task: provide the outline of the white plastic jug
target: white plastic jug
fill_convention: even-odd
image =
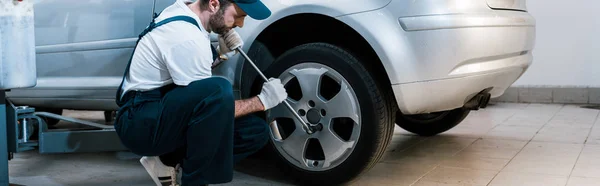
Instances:
[[[34,10],[32,0],[0,0],[0,89],[26,88],[35,86],[37,79],[36,70],[35,47],[34,22]]]

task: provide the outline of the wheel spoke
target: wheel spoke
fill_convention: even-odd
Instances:
[[[326,101],[327,109],[327,114],[329,118],[337,118],[344,117],[351,118],[355,123],[359,123],[358,114],[358,110],[356,104],[357,104],[352,96],[353,95],[347,84],[344,82],[342,82],[340,92],[327,102]]]
[[[318,139],[321,144],[325,156],[325,160],[322,166],[327,167],[331,165],[333,161],[337,160],[339,158],[349,149],[353,147],[355,141],[351,141],[347,142],[338,137],[331,129],[332,128],[326,127],[320,134]]]
[[[303,130],[301,129],[296,129],[289,137],[282,141],[277,140],[276,143],[278,143],[285,152],[288,155],[299,163],[306,166],[306,161],[304,157],[304,153],[306,149],[308,138],[307,134],[301,131]]]
[[[318,91],[321,80],[321,76],[326,72],[329,70],[322,68],[314,69],[316,68],[311,68],[307,69],[298,70],[294,69],[290,73],[297,77],[303,96],[303,99],[315,99],[319,97],[318,95]]]
[[[273,119],[280,118],[289,118],[293,119],[295,127],[298,129],[303,129],[303,125],[300,123],[303,121],[299,121],[294,115],[287,107],[284,103],[282,103],[268,111],[268,117]],[[286,99],[289,103],[291,107],[297,110],[297,102],[292,99],[289,98]]]
[[[271,118],[290,118],[295,119],[295,116],[290,111],[284,103],[281,103],[276,106],[268,111],[268,116]],[[298,103],[289,98],[286,99],[289,103],[294,109],[294,106]]]

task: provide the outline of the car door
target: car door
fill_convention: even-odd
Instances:
[[[94,109],[106,109],[113,104],[116,89],[120,83],[123,73],[139,34],[148,24],[152,17],[153,0],[79,0],[75,1],[59,0],[35,0],[34,5],[37,73],[38,80],[36,87],[22,90],[14,90],[8,96],[12,98],[14,102],[39,107],[52,107]],[[100,104],[98,100],[106,100]]]

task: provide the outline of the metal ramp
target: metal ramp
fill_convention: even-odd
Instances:
[[[121,144],[113,126],[101,124],[79,119],[66,117],[46,112],[35,112],[35,109],[31,107],[18,107],[13,105],[10,101],[6,101],[8,153],[16,153],[28,150],[38,149],[41,154],[50,153],[63,153],[86,152],[113,151],[126,150],[126,148]],[[40,116],[57,119],[87,126],[86,128],[65,128],[49,129],[45,121]]]
[[[0,91],[0,118],[5,118],[0,120],[0,138],[6,139],[6,143],[0,143],[0,158],[4,159],[0,164],[0,181],[0,185],[9,185],[8,174],[8,163],[13,157],[14,153],[33,150],[38,150],[40,154],[61,153],[94,152],[121,151],[128,150],[122,144],[112,125],[106,125],[78,119],[67,117],[45,112],[36,112],[34,107],[15,106],[10,100],[6,99],[4,91]],[[45,117],[57,119],[85,126],[84,128],[65,128],[49,129],[45,121],[40,117]]]

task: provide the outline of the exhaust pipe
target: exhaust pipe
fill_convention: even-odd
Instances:
[[[480,108],[486,108],[490,100],[491,96],[491,94],[486,91],[479,93],[472,98],[466,104],[465,102],[464,108],[471,110],[477,110]]]

